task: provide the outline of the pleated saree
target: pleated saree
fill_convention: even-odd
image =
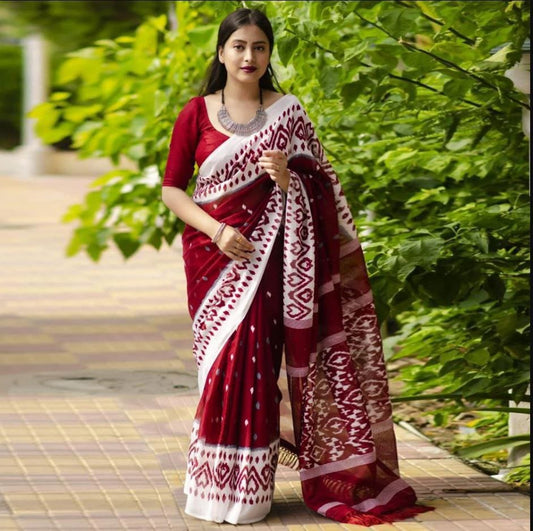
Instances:
[[[193,320],[194,354],[197,364],[200,399],[192,430],[185,487],[187,514],[214,522],[249,523],[263,519],[270,511],[280,446],[279,410],[282,397],[277,383],[284,351],[290,398],[294,429],[294,441],[304,500],[309,508],[337,521],[370,525],[405,518],[427,509],[415,505],[416,497],[412,488],[400,478],[387,381],[380,336],[362,251],[344,194],[305,111],[294,95],[284,95],[267,109],[268,121],[260,131],[248,137],[232,136],[216,147],[200,165],[193,200],[213,217],[239,229],[256,248],[250,259],[243,262],[230,261],[204,234],[187,225],[182,237],[188,289],[188,303]],[[291,181],[286,195],[259,166],[258,159],[264,150],[283,150],[288,156]]]

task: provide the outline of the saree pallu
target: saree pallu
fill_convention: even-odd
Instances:
[[[363,255],[347,202],[306,113],[293,95],[284,95],[267,109],[267,124],[250,137],[233,136],[213,151],[200,167],[193,200],[213,217],[240,230],[256,249],[246,262],[231,261],[203,234],[187,226],[182,235],[189,307],[193,319],[194,353],[198,369],[198,383],[201,396],[192,429],[185,486],[187,514],[214,522],[249,523],[263,519],[270,510],[280,445],[279,406],[282,397],[277,384],[283,349],[285,353],[295,440],[304,501],[312,510],[341,522],[369,525],[402,519],[428,509],[415,505],[415,491],[400,478],[382,347]],[[288,155],[291,180],[286,195],[257,164],[264,150],[282,150]]]

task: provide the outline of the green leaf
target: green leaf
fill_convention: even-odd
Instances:
[[[85,121],[73,131],[73,147],[78,148],[83,147],[89,140],[95,132],[100,131],[102,126],[102,122],[96,121]]]
[[[92,260],[96,262],[100,259],[102,253],[107,246],[103,246],[93,242],[92,242],[87,245],[86,250],[87,253]]]
[[[439,238],[426,238],[428,237],[404,242],[399,248],[399,253],[402,258],[408,262],[414,264],[424,266],[430,265],[436,262],[444,245],[444,241]]]
[[[397,38],[404,36],[411,31],[412,26],[414,22],[419,15],[418,10],[408,9],[401,7],[395,7],[388,4],[378,16],[379,22]]]
[[[58,102],[67,100],[71,95],[69,92],[59,91],[51,94],[49,98],[49,101]]]
[[[151,56],[156,53],[157,47],[157,30],[149,22],[137,27],[134,44],[134,49],[136,56],[136,60],[138,61],[140,57]]]
[[[427,72],[431,72],[435,67],[435,60],[427,55],[420,53],[407,51],[402,54],[401,58],[403,63],[408,71],[414,71],[418,74],[422,74]],[[410,77],[414,76],[410,73]]]
[[[442,364],[438,372],[439,376],[443,376],[449,373],[454,373],[458,372],[464,368],[464,361],[460,359],[452,359]]]
[[[159,116],[164,111],[168,104],[168,95],[164,91],[156,90],[154,98],[154,116]]]
[[[469,138],[465,138],[454,142],[449,142],[445,145],[446,149],[450,150],[451,151],[459,151],[463,149],[471,143],[471,139]]]
[[[77,123],[84,122],[88,117],[93,117],[99,113],[103,109],[103,105],[99,104],[95,104],[88,106],[82,106],[72,105],[65,109],[64,116],[67,120]]]
[[[474,244],[480,251],[484,253],[488,253],[489,247],[489,242],[487,232],[474,229],[464,233],[462,235],[464,239]]]
[[[135,40],[135,38],[131,36],[127,35],[123,35],[116,38],[115,41],[116,42],[120,44],[129,44],[134,42]]]
[[[299,41],[296,37],[289,37],[282,40],[277,46],[277,50],[281,61],[284,66],[288,65],[291,58],[298,45]]]
[[[356,81],[351,82],[344,85],[341,90],[341,95],[346,106],[351,105],[363,92],[367,88],[373,87],[373,83],[367,78],[363,78]]]
[[[37,120],[36,129],[37,134],[45,134],[54,128],[60,116],[59,110],[54,107],[54,105],[48,102],[45,102],[34,107],[28,114],[28,116]]]
[[[448,41],[444,42],[438,42],[429,50],[436,55],[457,64],[465,63],[469,64],[482,59],[480,52],[475,48],[463,42],[453,42]]]
[[[130,177],[132,177],[137,174],[131,170],[126,170],[114,169],[96,179],[91,183],[91,187],[96,188],[101,186],[106,185],[114,184],[115,182],[119,182],[124,179],[126,180]]]
[[[127,152],[127,156],[134,160],[138,160],[146,156],[146,148],[145,144],[141,143],[140,143],[130,147]]]
[[[457,453],[460,457],[473,458],[481,456],[485,454],[492,453],[501,450],[525,447],[529,446],[530,440],[530,434],[525,435],[518,435],[500,438],[490,441],[472,445],[458,450]]]
[[[378,48],[368,52],[367,56],[368,55],[373,65],[382,65],[392,70],[398,66],[398,59],[396,55],[392,54],[391,55],[389,51]]]
[[[81,58],[70,58],[61,64],[56,74],[56,82],[60,85],[64,85],[70,82],[75,80],[80,77],[86,65],[86,61]]]
[[[466,360],[470,363],[477,366],[483,366],[489,362],[491,356],[487,349],[482,348],[477,350],[472,351],[468,351],[465,355]]]
[[[163,235],[161,230],[159,229],[154,229],[151,233],[150,237],[146,240],[151,246],[158,250],[160,249],[163,241]]]
[[[68,223],[73,221],[78,218],[83,210],[83,205],[79,204],[73,204],[75,205],[71,205],[61,219],[62,223]]]
[[[97,39],[94,44],[102,47],[109,48],[115,50],[118,48],[118,44],[115,40],[107,39]]]
[[[140,246],[140,242],[137,240],[132,238],[130,233],[121,232],[123,233],[117,233],[113,235],[113,239],[120,250],[122,254],[125,258],[129,258],[131,256],[137,251]]]
[[[474,81],[471,79],[450,79],[443,86],[442,90],[449,98],[454,100],[462,98],[466,96],[466,95],[474,84]]]
[[[165,31],[167,23],[167,16],[164,14],[162,14],[156,17],[152,17],[149,19],[149,23],[155,27],[155,28],[161,32]]]
[[[347,62],[356,57],[364,55],[365,51],[368,49],[369,43],[366,39],[359,42],[354,46],[348,47],[344,51],[344,62]]]
[[[73,130],[73,125],[65,122],[62,122],[51,129],[45,128],[41,122],[36,127],[36,131],[41,137],[41,138],[45,143],[52,144],[61,140],[71,135]]]
[[[66,257],[71,257],[78,253],[81,249],[82,245],[82,242],[76,233],[74,233],[71,238],[66,248],[65,253]]]
[[[100,78],[102,63],[98,57],[84,56],[80,55],[69,59],[59,67],[56,76],[56,82],[60,85],[64,85],[74,81],[80,79],[88,83],[94,83]]]
[[[464,300],[459,303],[459,307],[462,309],[469,309],[467,308],[477,307],[484,302],[486,302],[490,297],[488,292],[482,289],[478,290],[474,290],[468,297],[468,298]]]
[[[443,426],[447,424],[449,415],[443,411],[439,411],[434,415],[433,420],[435,425],[438,426]]]
[[[333,94],[336,89],[337,85],[340,75],[340,69],[328,66],[324,66],[321,71],[319,75],[319,81],[326,95],[329,96]]]
[[[214,49],[216,42],[216,38],[218,30],[218,24],[211,24],[209,25],[204,25],[196,27],[192,29],[188,32],[188,37],[192,44],[198,47],[210,49]]]
[[[383,269],[383,271],[389,271],[394,272],[399,280],[404,281],[407,277],[416,267],[416,263],[414,263],[401,256],[395,255],[388,258],[382,262],[381,266]]]

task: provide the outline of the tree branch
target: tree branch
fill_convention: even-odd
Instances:
[[[474,46],[476,41],[462,34],[456,30],[452,27],[448,27],[448,30],[455,35],[460,38],[466,43],[470,45]],[[443,26],[445,23],[428,15],[421,10],[419,10],[422,17],[423,17],[432,22],[441,26]],[[416,7],[408,4],[401,0],[395,0],[395,2],[403,7],[410,9],[416,9]]]
[[[458,65],[439,56],[433,53],[420,48],[414,44],[404,40],[403,38],[399,38],[398,42],[410,49],[430,56],[439,62],[451,68],[455,69],[476,80],[482,84],[497,91],[500,94],[529,110],[530,106],[508,94],[502,94],[498,87],[479,76],[463,68]]]
[[[448,96],[442,91],[414,79],[390,73],[385,74],[392,78],[417,85],[421,87],[444,96],[448,98]],[[335,52],[297,33],[293,29],[286,28],[286,31],[294,35],[299,39],[320,49],[335,56]],[[482,105],[467,99],[459,98],[460,101],[478,108],[482,107]],[[368,68],[372,68],[372,65],[366,63],[358,59],[360,65]],[[487,109],[494,113],[501,114],[501,112],[490,108]]]
[[[484,79],[452,62],[445,59],[431,52],[425,50],[405,40],[401,36],[399,39],[384,28],[378,24],[367,19],[366,19],[356,11],[353,12],[363,21],[373,26],[401,44],[414,51],[426,54],[446,66],[459,71],[468,76],[473,78],[482,84],[497,91],[501,95],[529,110],[530,106],[523,102],[507,94],[502,94],[497,86],[496,86]]]
[[[392,78],[407,82],[409,82],[422,87],[426,89],[445,96],[448,97],[444,92],[428,85],[422,82],[409,78],[389,73],[388,76]],[[478,108],[482,107],[482,105],[473,101],[459,97],[459,101],[469,104]],[[501,112],[493,109],[488,109],[493,112],[501,114]]]

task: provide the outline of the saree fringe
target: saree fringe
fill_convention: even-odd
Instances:
[[[390,513],[380,515],[379,517],[370,514],[360,513],[356,511],[351,511],[344,515],[338,514],[327,514],[328,518],[344,523],[369,527],[382,524],[391,523],[404,520],[425,512],[433,510],[433,508],[424,506],[413,506]]]

